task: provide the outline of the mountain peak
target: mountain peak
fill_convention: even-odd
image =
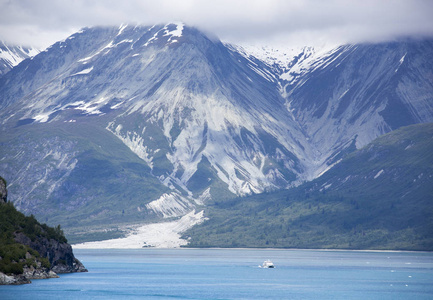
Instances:
[[[8,72],[22,61],[27,58],[32,57],[38,54],[41,51],[33,47],[15,46],[9,45],[2,41],[0,41],[0,77]]]

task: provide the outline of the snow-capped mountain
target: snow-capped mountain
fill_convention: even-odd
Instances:
[[[305,132],[311,144],[318,152],[321,161],[327,161],[327,165],[340,159],[339,154],[342,149],[353,146],[359,149],[380,135],[406,125],[433,121],[433,83],[431,75],[433,68],[433,40],[426,41],[407,41],[377,44],[346,45],[338,48],[325,58],[314,62],[311,70],[298,81],[285,86],[286,104]]]
[[[13,67],[17,65],[23,60],[27,58],[32,57],[36,55],[40,52],[38,49],[31,47],[13,46],[5,44],[3,41],[0,41],[0,77],[10,71]]]
[[[432,122],[433,108],[433,82],[430,77],[433,69],[432,40],[404,40],[406,41],[374,44],[345,45],[332,48],[326,46],[291,49],[285,54],[282,50],[265,47],[236,47],[246,57],[258,57],[274,70],[278,74],[286,106],[303,130],[312,148],[315,152],[312,171],[306,178],[311,179],[315,178],[341,159],[342,150],[360,148],[379,136],[405,125],[419,123]]]
[[[182,216],[208,203],[236,196],[289,187],[314,178],[331,167],[344,154],[401,125],[433,121],[432,55],[433,41],[412,41],[371,45],[351,45],[328,49],[303,48],[289,51],[286,59],[272,59],[273,51],[266,51],[267,59],[248,48],[225,44],[181,23],[163,25],[86,28],[40,53],[31,60],[25,60],[0,79],[1,164],[0,172],[9,181],[11,198],[21,210],[43,216],[53,223],[61,210],[71,218],[67,226],[77,226],[72,218],[85,218],[85,223],[138,222]]]
[[[149,165],[153,174],[169,187],[179,186],[186,192],[205,191],[213,178],[227,185],[230,192],[240,194],[263,191],[268,188],[287,186],[303,172],[303,167],[298,158],[308,156],[308,145],[299,127],[284,107],[284,101],[277,88],[277,83],[252,70],[244,58],[229,51],[218,41],[213,41],[194,29],[176,23],[164,26],[87,29],[54,46],[34,59],[34,63],[44,66],[36,71],[31,78],[22,77],[22,84],[1,91],[5,102],[14,107],[18,94],[32,101],[19,102],[13,118],[16,122],[31,120],[38,122],[70,121],[69,111],[74,111],[93,116],[109,114],[113,117],[106,127]],[[209,173],[205,179],[193,175],[202,169]],[[262,72],[272,73],[262,64]],[[83,47],[82,51],[73,51],[73,47]],[[53,56],[51,52],[61,52],[62,56]],[[95,36],[90,44],[86,44],[90,36]],[[27,64],[20,68],[26,70]]]
[[[328,56],[338,49],[339,45],[327,45],[327,44],[311,46],[298,46],[294,47],[289,45],[285,46],[277,45],[271,46],[263,45],[259,46],[255,45],[242,45],[228,44],[227,42],[226,46],[231,49],[238,52],[248,59],[259,60],[265,63],[271,68],[272,68],[280,81],[286,83],[284,84],[291,83],[292,84],[302,77],[302,75],[312,70],[320,62],[321,58]]]

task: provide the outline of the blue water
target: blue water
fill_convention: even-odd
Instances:
[[[202,299],[433,299],[433,253],[394,252],[321,251],[299,250],[215,249],[141,249],[137,250],[74,250],[75,254],[90,271],[86,273],[66,274],[57,279],[41,280],[33,280],[33,284],[18,286],[0,286],[0,299]],[[257,266],[267,259],[271,259],[275,263],[276,269],[262,269]]]

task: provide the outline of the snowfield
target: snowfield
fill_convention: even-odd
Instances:
[[[181,238],[181,234],[193,226],[202,222],[205,220],[203,211],[198,212],[192,211],[181,218],[174,221],[150,224],[138,227],[127,235],[129,236],[123,238],[113,239],[101,241],[84,243],[73,245],[73,249],[134,249],[146,247],[167,248],[177,248],[187,244],[187,240]]]

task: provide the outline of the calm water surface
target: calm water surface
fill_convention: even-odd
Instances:
[[[18,286],[0,286],[0,299],[242,299],[433,299],[433,253],[395,252],[321,251],[300,250],[214,249],[139,249],[137,250],[74,250],[75,255],[89,269],[89,273],[64,274],[59,279],[33,280],[33,284]],[[276,269],[264,269],[257,267],[266,259],[270,259],[276,264]]]

